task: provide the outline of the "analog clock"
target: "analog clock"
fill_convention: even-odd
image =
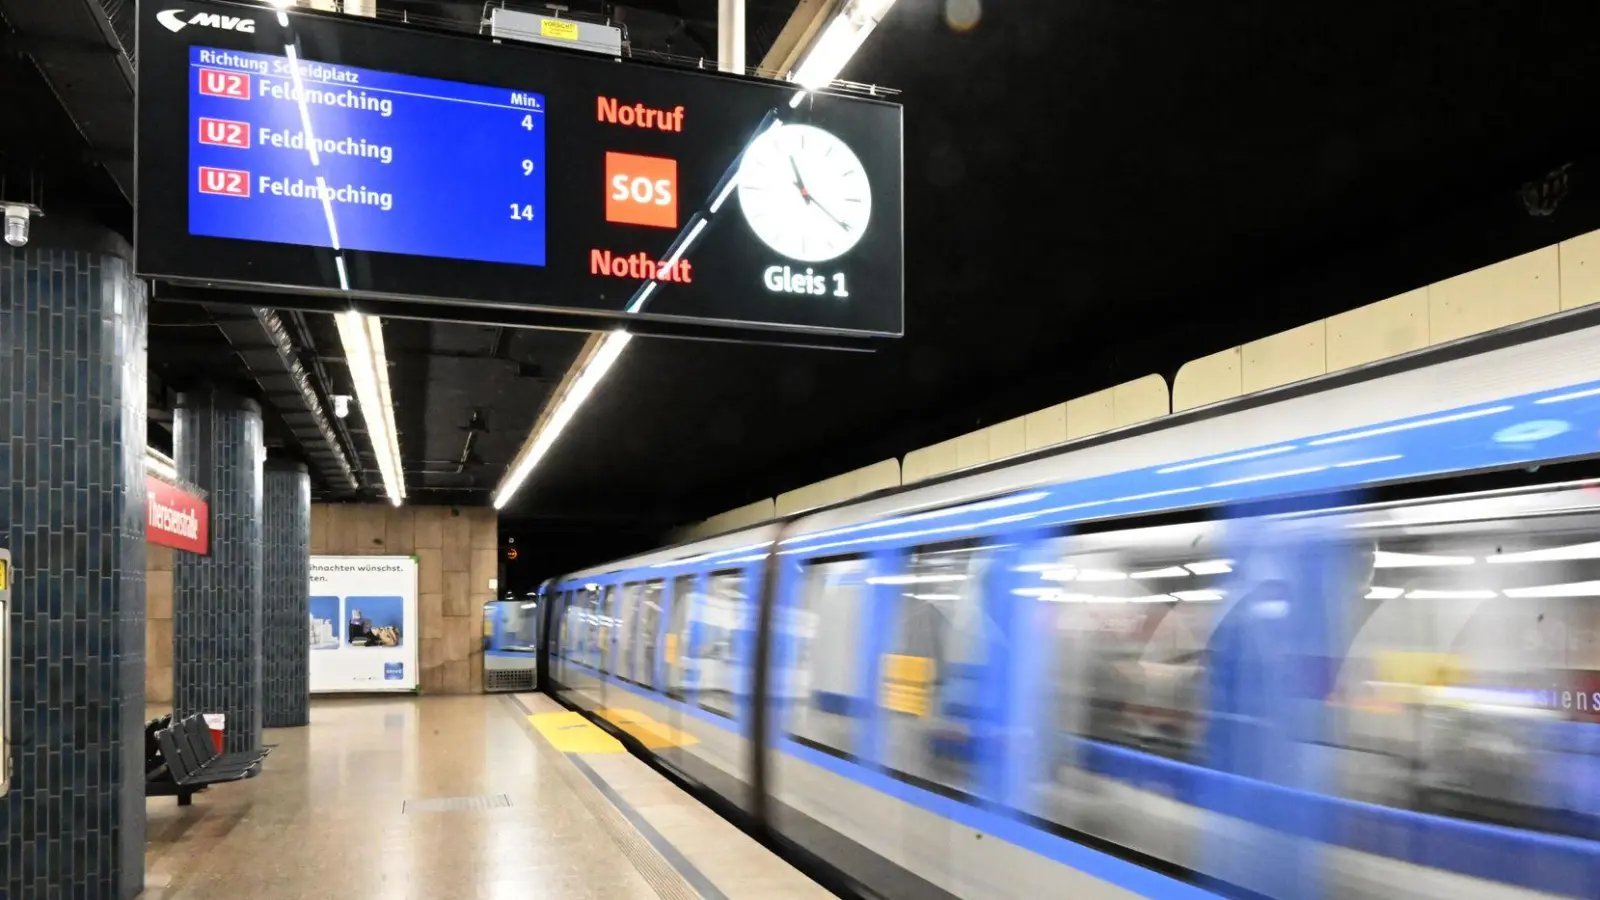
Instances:
[[[805,262],[823,262],[836,258],[854,247],[866,230],[871,214],[871,187],[860,161],[847,144],[829,132],[811,125],[782,124],[768,129],[754,140],[743,155],[737,177],[740,206],[752,230],[770,248],[788,258]]]

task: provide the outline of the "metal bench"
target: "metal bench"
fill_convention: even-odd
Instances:
[[[161,765],[149,773],[146,780],[146,794],[152,796],[177,796],[179,806],[191,805],[193,795],[212,785],[243,780],[258,775],[261,762],[269,751],[264,749],[252,752],[224,754],[217,750],[202,717],[192,716],[155,732],[155,740],[160,752]]]

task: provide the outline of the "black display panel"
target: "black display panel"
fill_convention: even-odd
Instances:
[[[545,311],[715,326],[891,336],[902,333],[901,110],[896,104],[860,97],[800,93],[786,85],[354,20],[222,3],[144,4],[139,21],[136,254],[138,274],[174,284],[295,291],[333,297]]]

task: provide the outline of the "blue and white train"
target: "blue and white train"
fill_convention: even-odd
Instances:
[[[1067,444],[1049,451],[575,573],[546,586],[548,687],[848,894],[890,898],[1161,897],[1381,898],[1600,897],[1600,464],[1600,316],[1564,317]]]

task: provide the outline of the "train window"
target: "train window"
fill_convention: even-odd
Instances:
[[[615,638],[617,645],[614,658],[616,674],[624,680],[637,681],[633,666],[633,655],[632,651],[635,641],[632,631],[635,623],[637,602],[641,586],[637,583],[624,584],[620,592],[616,616]]]
[[[1334,721],[1327,739],[1335,750],[1339,792],[1355,799],[1536,830],[1582,835],[1600,813],[1596,794],[1577,788],[1587,767],[1593,768],[1600,732],[1600,514],[1555,514],[1561,494],[1550,493],[1548,510],[1526,496],[1484,499],[1465,512],[1458,503],[1419,504],[1345,520],[1355,581],[1346,603],[1344,658],[1331,692]]]
[[[612,666],[612,646],[614,639],[613,616],[615,608],[617,587],[613,585],[605,587],[591,602],[594,608],[591,643],[593,648],[594,660],[593,665],[602,674],[610,674]]]
[[[567,631],[568,659],[580,665],[588,665],[586,650],[587,631],[585,621],[589,591],[581,591],[573,593],[566,611]]]
[[[656,580],[645,583],[636,605],[635,617],[637,621],[629,646],[633,649],[632,676],[635,682],[647,687],[656,687],[657,645],[663,587],[663,581]]]
[[[1116,775],[1125,759],[1148,757],[1205,763],[1207,649],[1223,609],[1235,563],[1223,553],[1224,528],[1220,523],[1200,522],[1059,538],[1048,542],[1043,562],[1021,566],[1016,593],[1035,600],[1031,633],[1047,640],[1039,659],[1045,675],[1041,680],[1035,734],[1040,746],[1031,813],[1167,859],[1186,859],[1188,851],[1173,846],[1174,835],[1145,827],[1141,816],[1112,814],[1102,798],[1130,793]]]
[[[692,613],[699,625],[699,638],[693,649],[691,664],[695,670],[695,681],[700,705],[707,710],[729,716],[733,715],[735,694],[747,689],[744,669],[737,655],[736,635],[743,628],[747,601],[743,573],[738,571],[713,573],[708,579],[705,595]]]
[[[565,684],[568,677],[566,667],[569,654],[571,637],[568,619],[568,611],[571,600],[571,592],[565,591],[556,594],[554,604],[547,610],[553,633],[547,636],[545,646],[550,648],[551,660],[549,664],[556,680]]]
[[[880,702],[888,713],[887,765],[903,773],[958,789],[967,789],[975,756],[974,726],[997,712],[997,705],[981,691],[992,629],[984,611],[984,581],[992,551],[982,545],[916,549],[910,557],[905,574],[889,582],[898,586],[894,623],[887,652],[881,661],[883,686]]]
[[[565,630],[565,605],[567,601],[567,592],[557,592],[552,595],[551,601],[546,611],[549,616],[550,632],[546,637],[550,655],[558,658],[564,655],[566,635]]]
[[[692,575],[683,575],[674,579],[669,620],[663,650],[666,675],[665,692],[671,697],[682,701],[685,697],[685,691],[690,678],[687,661],[691,622],[691,610],[696,604],[695,587],[696,577]]]
[[[792,613],[780,620],[780,632],[789,638],[788,667],[775,681],[789,710],[787,729],[798,740],[847,754],[853,751],[861,720],[868,714],[871,700],[862,696],[860,655],[862,650],[866,560],[854,559],[819,562],[805,567]],[[826,630],[819,636],[818,622],[826,623]]]

